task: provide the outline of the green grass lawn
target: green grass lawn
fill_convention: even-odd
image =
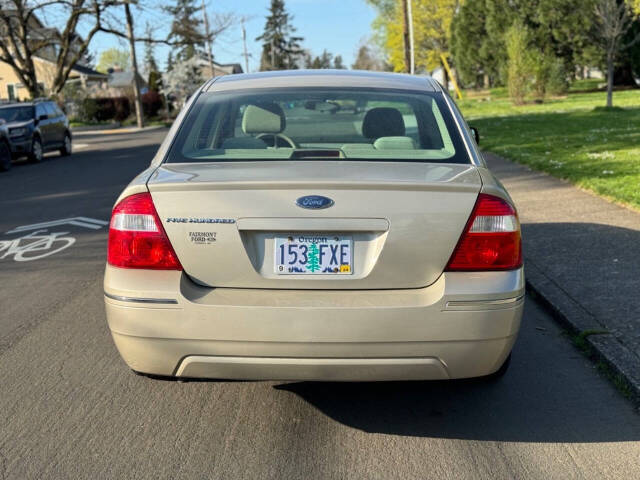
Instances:
[[[542,104],[513,105],[507,97],[505,89],[496,89],[484,94],[470,92],[458,103],[469,123],[479,129],[483,149],[564,179],[611,199],[640,209],[640,90],[629,90],[614,92],[614,105],[619,108],[608,110],[603,108],[607,94],[603,92],[587,92],[598,85],[594,81],[575,86],[565,98],[551,99]]]

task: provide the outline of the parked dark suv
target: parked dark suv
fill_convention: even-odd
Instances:
[[[9,135],[8,130],[3,121],[0,120],[0,171],[4,171],[8,170],[11,166],[11,151],[9,141]]]
[[[67,118],[55,102],[46,100],[0,105],[0,119],[4,120],[9,132],[10,145],[13,159],[26,156],[33,162],[40,162],[45,152],[59,150],[62,156],[70,155],[72,150],[72,139]]]

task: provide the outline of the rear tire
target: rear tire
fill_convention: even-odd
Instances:
[[[71,137],[69,133],[65,133],[64,142],[62,148],[60,148],[60,152],[61,156],[70,156],[72,152],[72,144]]]
[[[6,171],[10,169],[12,165],[11,160],[11,151],[9,146],[7,142],[3,140],[0,140],[0,171]]]
[[[33,163],[39,163],[42,161],[44,153],[41,140],[37,137],[35,137],[32,142],[31,150],[28,156],[29,160]]]

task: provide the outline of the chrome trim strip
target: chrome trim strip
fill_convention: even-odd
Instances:
[[[446,307],[459,307],[480,306],[503,305],[514,303],[518,302],[524,298],[524,293],[523,295],[516,297],[506,299],[490,300],[466,301],[450,301],[446,303]]]
[[[174,299],[148,298],[132,297],[120,296],[111,294],[104,292],[105,297],[114,300],[126,302],[144,303],[153,304],[178,304],[178,301]]]

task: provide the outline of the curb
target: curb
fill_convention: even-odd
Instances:
[[[71,129],[73,136],[94,135],[105,135],[126,134],[130,134],[147,132],[167,128],[165,125],[156,125],[154,126],[144,127],[140,129],[136,127],[130,128],[117,128],[105,129],[83,130],[78,131],[78,130]]]
[[[544,306],[558,322],[573,334],[583,335],[585,342],[595,355],[597,359],[603,362],[617,375],[622,379],[631,392],[632,399],[636,404],[640,404],[640,359],[629,350],[614,334],[607,332],[597,319],[564,291],[562,287],[547,276],[529,259],[526,263],[526,280],[527,290],[535,294],[536,300]]]
[[[121,123],[115,122],[114,123],[102,125],[89,125],[74,127],[71,128],[72,133],[85,132],[93,132],[102,130],[119,128]]]

